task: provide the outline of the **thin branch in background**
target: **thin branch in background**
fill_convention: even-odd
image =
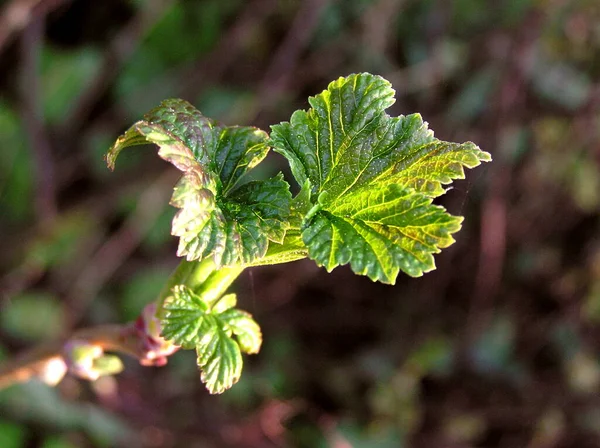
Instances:
[[[15,34],[26,28],[30,22],[38,17],[44,17],[50,12],[61,6],[67,0],[15,0],[5,5],[0,12],[0,53],[11,41]]]
[[[419,92],[427,91],[443,84],[456,75],[461,70],[461,62],[459,50],[448,45],[448,43],[440,41],[433,46],[430,56],[426,59],[410,66],[385,73],[385,77],[395,86],[403,86],[397,92],[397,97],[402,97]],[[448,57],[449,52],[454,57]]]
[[[278,100],[283,92],[288,88],[292,73],[296,74],[301,54],[308,44],[318,23],[322,12],[330,0],[310,0],[303,3],[296,15],[288,32],[272,57],[258,88],[258,92],[252,101],[243,100],[243,107],[234,107],[235,113],[235,120],[230,117],[230,121],[236,121],[250,123],[256,122],[260,113]]]
[[[43,267],[39,265],[23,264],[2,277],[0,277],[0,305],[4,302],[8,302],[10,298],[20,293],[29,287],[41,278],[45,271]]]
[[[22,56],[21,77],[21,114],[33,156],[35,168],[36,189],[35,196],[35,209],[40,222],[51,222],[56,216],[57,212],[55,179],[55,172],[50,143],[44,125],[42,116],[39,71],[40,52],[44,33],[44,16],[37,15],[32,17],[22,36],[21,52]]]
[[[137,48],[141,40],[148,32],[164,15],[168,8],[173,4],[172,0],[150,0],[128,24],[124,27],[110,43],[106,52],[100,68],[85,90],[80,95],[75,105],[65,119],[62,126],[63,130],[62,134],[66,135],[82,128],[95,106],[108,89],[125,64]]]
[[[502,165],[494,174],[489,185],[489,192],[483,204],[481,214],[481,248],[474,295],[474,301],[481,304],[486,310],[491,309],[494,297],[497,293],[502,275],[506,246],[507,208],[507,195],[511,177],[510,169]],[[481,321],[481,316],[477,319]]]
[[[236,62],[243,47],[244,37],[255,27],[276,10],[278,3],[274,0],[258,0],[251,2],[249,1],[237,17],[235,22],[224,33],[218,44],[207,56],[184,68],[178,68],[166,75],[177,80],[173,83],[176,87],[172,96],[193,100],[198,97],[205,87],[210,85],[219,79],[228,68]],[[119,106],[115,105],[112,109],[108,109],[95,120],[97,122],[110,121],[109,117],[118,111]],[[96,96],[100,91],[92,86],[101,86],[100,80],[90,84],[89,94],[83,94],[82,97],[93,96],[91,92],[96,91]],[[71,123],[65,120],[63,133],[72,132]],[[152,83],[144,86],[144,90],[153,88]],[[75,119],[79,119],[73,111],[72,115]],[[84,106],[76,106],[74,110],[82,108]],[[90,102],[83,98],[80,102]],[[98,78],[102,78],[99,74]]]
[[[244,39],[254,27],[261,23],[277,9],[277,0],[258,0],[245,3],[245,8],[239,13],[238,17],[231,27],[226,31],[215,48],[205,57],[188,69],[182,72],[177,83],[179,87],[175,96],[190,99],[197,98],[204,88],[212,84],[222,76],[228,68],[235,63],[243,47]]]
[[[136,203],[136,207],[120,228],[101,246],[72,283],[65,300],[69,305],[69,317],[71,325],[66,327],[73,327],[82,316],[90,302],[111,277],[116,272],[139,245],[154,223],[168,201],[172,186],[176,182],[178,174],[169,170],[156,181],[145,189]]]
[[[286,88],[290,76],[293,72],[298,63],[302,52],[308,44],[320,19],[323,10],[329,4],[329,0],[310,0],[303,3],[296,15],[288,32],[274,54],[265,73],[260,86],[260,90],[262,94],[269,92],[276,94],[281,92]]]
[[[254,103],[254,110],[246,113],[251,116],[251,112],[255,115],[250,121],[256,121],[258,114],[278,99],[288,86],[289,81],[297,66],[302,52],[308,45],[319,22],[322,12],[329,3],[329,0],[309,0],[303,2],[292,23],[288,32],[274,54],[267,68],[264,76],[260,84],[257,99]]]
[[[513,168],[506,162],[501,159],[495,161],[488,173],[490,178],[481,211],[481,241],[478,267],[461,347],[462,361],[467,361],[466,350],[473,345],[483,330],[489,325],[494,313],[494,302],[500,288],[506,255],[508,212],[508,200]],[[524,30],[522,35],[515,39],[511,45],[507,45],[504,53],[509,62],[502,76],[502,81],[497,92],[496,107],[492,110],[492,133],[495,137],[495,147],[501,149],[502,129],[510,122],[515,110],[519,110],[525,97],[526,69],[527,65],[524,63],[537,39],[539,27],[534,16],[531,26]]]
[[[88,261],[100,246],[104,237],[103,232],[95,232],[86,243],[79,239],[77,253],[71,261],[68,266],[47,266],[34,257],[26,255],[20,264],[0,276],[0,302],[7,301],[33,286],[44,274],[49,273],[49,289],[55,291],[63,291],[67,289],[66,284],[72,285],[74,268],[86,265]],[[85,215],[95,222],[102,223],[107,221],[114,212],[114,205],[120,195],[132,195],[148,188],[148,180],[143,177],[120,187],[118,196],[113,190],[99,192],[76,205],[62,209],[60,216],[56,222],[60,227],[59,221],[64,217],[72,216],[80,213]],[[9,259],[18,259],[23,248],[32,248],[42,240],[46,240],[47,233],[41,234],[33,230],[30,234],[22,235],[18,239],[4,242],[2,255]],[[57,171],[61,170],[60,162],[57,166]],[[57,183],[60,190],[60,179],[58,178]],[[48,231],[52,235],[52,229],[43,229]],[[83,244],[86,248],[81,250]],[[65,269],[61,275],[61,269]]]
[[[396,45],[398,42],[393,38],[397,19],[406,4],[406,0],[380,0],[375,2],[366,10],[361,19],[363,31],[362,34],[362,42],[363,48],[368,49],[369,56],[374,56],[379,58],[387,64],[393,63],[392,58],[388,58],[387,54],[390,46]]]

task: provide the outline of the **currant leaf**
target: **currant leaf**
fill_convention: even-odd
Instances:
[[[109,167],[113,168],[117,157],[125,147],[154,142],[159,148],[158,155],[175,166],[184,174],[174,189],[171,204],[180,209],[173,220],[172,234],[179,237],[178,255],[184,257],[189,261],[212,257],[218,266],[228,266],[248,264],[265,255],[270,241],[281,243],[289,226],[289,212],[291,197],[289,187],[281,175],[262,181],[245,182],[245,177],[251,169],[263,160],[269,150],[267,133],[252,127],[234,127],[220,126],[214,121],[205,117],[185,100],[167,100],[147,114],[120,137],[109,151],[106,158]]]
[[[213,316],[209,316],[208,321],[210,322],[208,331],[203,334],[196,347],[197,357],[197,363],[201,370],[201,380],[206,386],[210,393],[215,394],[219,394],[232,387],[240,378],[243,364],[240,347],[231,337],[222,326],[221,322]]]
[[[201,373],[201,379],[211,393],[220,393],[229,388],[239,380],[243,365],[241,352],[252,354],[258,353],[262,343],[262,334],[260,328],[249,313],[235,308],[237,300],[235,294],[227,294],[214,301],[196,293],[184,285],[178,285],[173,288],[170,296],[166,298],[163,304],[163,315],[161,321],[163,337],[185,348],[196,348],[197,360]]]
[[[444,193],[443,185],[464,176],[464,167],[471,168],[492,159],[471,142],[460,145],[437,140],[419,114],[391,117],[384,111],[394,103],[394,92],[389,82],[378,76],[364,73],[351,75],[332,82],[324,92],[308,99],[312,109],[296,111],[289,121],[272,127],[271,140],[274,150],[288,158],[294,177],[300,185],[310,184],[310,211],[304,215],[301,227],[302,237],[310,257],[329,271],[342,264],[349,264],[356,273],[366,275],[375,281],[394,283],[400,269],[413,277],[436,268],[432,255],[453,242],[451,234],[459,230],[461,218],[451,216],[441,207],[432,204],[430,199]]]

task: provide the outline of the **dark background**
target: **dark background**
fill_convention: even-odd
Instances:
[[[0,393],[0,448],[39,447],[380,447],[600,447],[600,232],[600,3],[596,0],[206,0],[202,1],[136,0],[13,0],[0,6],[0,353],[6,357],[84,326],[134,319],[143,305],[154,298],[177,261],[169,226],[174,210],[166,205],[178,173],[147,149],[124,153],[114,174],[106,169],[102,156],[122,131],[166,97],[183,97],[223,123],[264,127],[285,120],[336,77],[366,70],[389,78],[398,95],[390,114],[420,112],[442,140],[473,141],[492,154],[495,161],[474,170],[439,202],[467,219],[454,245],[436,258],[438,269],[416,280],[402,275],[395,286],[378,285],[341,267],[329,275],[310,261],[246,270],[234,286],[242,304],[262,325],[265,341],[261,354],[246,358],[242,381],[221,396],[210,396],[199,381],[193,353],[177,353],[164,368],[145,368],[128,359],[124,373],[91,384],[69,377],[54,390],[32,382]],[[269,158],[270,170],[285,169],[282,157]]]

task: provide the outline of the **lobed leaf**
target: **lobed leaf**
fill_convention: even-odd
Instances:
[[[483,161],[487,162],[492,160],[490,154],[481,150],[471,142],[460,144],[436,140],[431,143],[415,149],[413,153],[408,156],[403,160],[396,164],[392,178],[401,185],[412,188],[430,197],[436,197],[446,193],[442,185],[450,184],[454,179],[465,179],[464,168],[473,168],[477,166]]]
[[[294,112],[290,121],[272,127],[271,140],[275,150],[288,159],[294,176],[300,185],[310,184],[312,208],[304,217],[301,227],[303,241],[308,247],[309,257],[330,270],[341,264],[349,264],[356,273],[367,275],[373,280],[394,283],[400,269],[413,277],[435,268],[432,255],[453,242],[451,234],[459,230],[461,219],[450,215],[441,207],[432,204],[430,199],[444,193],[442,185],[464,176],[464,167],[471,168],[491,159],[489,155],[470,142],[461,145],[437,140],[418,114],[391,118],[384,110],[394,103],[394,91],[388,81],[371,74],[356,74],[333,81],[323,93],[309,99],[311,110]]]
[[[211,323],[208,331],[204,333],[196,347],[198,364],[201,370],[201,380],[206,386],[210,393],[215,394],[219,394],[232,387],[240,379],[243,364],[240,347],[225,331],[218,320],[211,315],[208,319]]]
[[[354,272],[385,283],[393,283],[400,270],[412,276],[419,276],[435,268],[433,255],[454,242],[451,234],[459,230],[462,218],[447,214],[442,207],[431,205],[431,199],[411,189],[392,184],[380,188],[356,190],[339,200],[329,208],[319,210],[307,221],[303,236],[309,250],[309,256],[330,271],[337,266],[349,263]]]
[[[184,285],[178,285],[173,288],[172,295],[167,298],[163,305],[164,316],[161,320],[163,337],[185,348],[196,348],[197,359],[201,372],[201,379],[211,393],[220,393],[229,388],[239,380],[243,365],[241,353],[257,354],[262,343],[262,334],[260,328],[249,313],[234,308],[237,302],[235,294],[228,294],[211,303]]]
[[[205,320],[208,313],[208,306],[201,298],[184,285],[178,285],[173,288],[172,293],[163,303],[163,309],[165,313],[165,317],[162,321],[162,335],[165,339],[173,341],[176,344],[186,348],[194,348],[198,342],[200,337],[208,328],[208,324]]]
[[[244,184],[232,191],[219,208],[217,203],[218,199],[215,195],[200,186],[200,182],[192,173],[182,178],[175,190],[171,204],[182,209],[173,218],[172,233],[180,238],[178,256],[185,256],[189,260],[202,259],[212,255],[217,266],[224,265],[248,264],[265,255],[270,241],[282,243],[288,226],[289,205],[291,198],[288,185],[283,179],[282,175],[263,181],[255,181]]]
[[[229,127],[217,125],[214,121],[205,117],[185,100],[167,100],[144,116],[144,120],[137,122],[119,138],[106,156],[109,167],[113,168],[117,157],[124,148],[150,142],[158,145],[160,157],[173,164],[184,173],[174,190],[171,204],[180,209],[173,221],[172,234],[179,237],[178,255],[186,257],[188,261],[212,257],[218,266],[247,264],[264,255],[268,247],[269,241],[282,242],[288,227],[290,200],[289,186],[280,175],[268,180],[243,183],[245,175],[265,157],[269,149],[265,132],[252,127]]]

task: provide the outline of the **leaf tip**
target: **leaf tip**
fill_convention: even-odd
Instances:
[[[114,171],[115,167],[115,162],[116,158],[112,153],[113,149],[111,148],[104,157],[104,160],[109,170]]]
[[[491,153],[481,150],[480,149],[479,157],[482,162],[491,162],[493,159],[491,155]],[[477,147],[478,149],[480,148],[478,147]]]

